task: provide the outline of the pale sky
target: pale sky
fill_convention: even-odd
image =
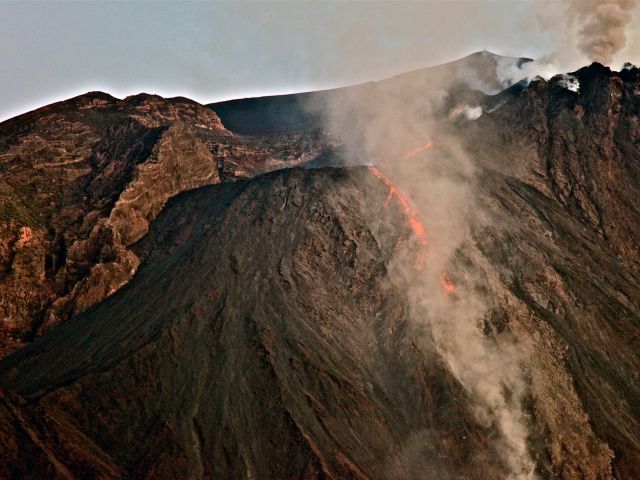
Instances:
[[[497,1],[355,2],[69,2],[8,2],[0,0],[0,121],[52,102],[92,90],[101,90],[120,97],[143,91],[168,96],[182,95],[206,103],[224,99],[327,88],[383,78],[405,71],[449,61],[483,49],[506,55],[537,57],[558,47],[556,37],[541,29],[531,5],[550,14],[562,4],[557,1],[540,2],[509,0]],[[638,23],[635,17],[626,53],[638,51]]]

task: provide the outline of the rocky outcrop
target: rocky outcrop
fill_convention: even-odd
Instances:
[[[0,214],[0,237],[2,241],[2,271],[0,277],[0,355],[4,355],[31,338],[103,299],[128,281],[140,262],[128,247],[145,233],[148,224],[169,197],[187,189],[220,181],[220,166],[205,143],[232,138],[213,111],[187,99],[166,100],[156,96],[140,95],[121,101],[102,93],[91,93],[10,120],[0,125],[0,167],[2,171],[2,208]],[[192,161],[177,165],[177,158],[187,158]]]
[[[87,259],[95,259],[86,277],[75,285],[69,294],[55,301],[39,331],[44,332],[69,317],[69,311],[77,313],[85,310],[113,293],[129,280],[138,267],[139,259],[129,248],[147,233],[150,221],[154,219],[169,198],[183,191],[220,182],[220,176],[215,159],[204,143],[193,134],[186,125],[178,121],[174,123],[160,136],[146,161],[135,166],[131,180],[120,194],[107,218],[99,219],[86,240],[79,240],[71,245],[67,254],[67,265],[72,269]],[[100,249],[99,258],[91,254]]]

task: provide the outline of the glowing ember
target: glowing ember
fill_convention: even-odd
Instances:
[[[454,283],[451,278],[446,274],[448,273],[442,273],[440,276],[439,280],[442,287],[444,291],[448,293],[452,293],[456,291],[456,287]]]
[[[405,158],[409,158],[414,156],[422,151],[423,151],[432,147],[432,142],[430,141],[428,142],[422,146],[407,152],[402,156]]]

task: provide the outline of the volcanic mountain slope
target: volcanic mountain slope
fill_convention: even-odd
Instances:
[[[301,164],[335,165],[344,160],[337,137],[326,132],[326,126],[317,110],[327,99],[322,91],[312,103],[303,95],[289,97],[297,107],[280,109],[272,116],[260,102],[240,108],[251,117],[236,117],[222,104],[217,104],[238,135],[231,135],[213,111],[185,98],[166,99],[145,93],[120,100],[100,92],[93,92],[28,113],[0,124],[0,358],[103,299],[129,281],[140,260],[129,247],[145,235],[150,223],[167,199],[183,191],[203,185],[249,177],[269,171]],[[422,92],[455,90],[457,95],[483,96],[469,86],[474,78],[489,89],[500,85],[494,71],[501,58],[483,51],[447,65],[417,71],[379,83],[376,91],[398,90],[419,84]],[[353,90],[369,96],[371,85],[329,92],[336,102]],[[262,131],[256,124],[271,125],[275,130]],[[300,117],[307,112],[316,120],[310,123]]]
[[[475,121],[454,122],[443,129],[453,129],[475,164],[477,202],[483,213],[445,268],[456,292],[434,288],[419,294],[438,300],[444,318],[436,323],[437,309],[417,311],[411,297],[413,275],[397,275],[397,262],[418,248],[405,210],[380,179],[365,167],[275,172],[245,181],[205,187],[173,197],[128,251],[142,262],[132,279],[111,296],[0,362],[0,477],[37,478],[528,478],[529,460],[541,478],[640,479],[640,397],[638,228],[640,80],[637,68],[616,73],[596,64],[574,73],[581,91],[567,91],[561,77],[500,95],[500,107]],[[472,337],[442,339],[442,334],[456,333],[456,312],[469,296],[483,304],[483,314],[473,319],[474,330],[505,365],[517,362],[522,375],[516,392],[505,383],[497,397],[464,374],[486,359],[472,354],[479,345]],[[500,420],[500,402],[482,413],[483,401],[515,397],[517,426]],[[447,162],[448,149],[433,137],[434,148],[405,161],[409,166],[431,161]],[[526,431],[523,458],[511,459],[510,427]],[[459,344],[462,371],[447,357],[447,344]],[[219,143],[252,141],[249,137],[230,138],[221,130]]]
[[[508,469],[500,460],[500,433],[494,425],[479,424],[474,415],[475,400],[454,377],[429,336],[411,322],[403,282],[391,282],[386,267],[410,233],[398,203],[386,208],[387,187],[365,168],[277,172],[252,181],[203,188],[172,199],[135,251],[144,261],[132,281],[95,308],[53,330],[0,363],[0,384],[3,390],[0,430],[2,476],[9,478],[449,478],[508,478]],[[492,198],[515,222],[510,230],[487,228],[476,233],[477,246],[467,245],[449,272],[460,281],[459,294],[479,288],[494,303],[485,320],[485,333],[499,343],[516,336],[516,345],[532,353],[528,369],[529,449],[543,478],[611,478],[613,452],[616,478],[634,478],[633,424],[611,423],[598,435],[598,415],[621,416],[619,395],[633,388],[633,378],[607,377],[638,360],[635,351],[614,335],[610,319],[621,305],[612,288],[594,275],[593,257],[609,272],[620,269],[614,258],[601,254],[606,245],[593,234],[588,234],[559,206],[511,178],[493,176]],[[633,333],[638,308],[628,304],[616,327]],[[634,298],[637,284],[622,274],[608,281]],[[538,234],[540,209],[561,239]],[[475,269],[485,275],[479,285],[464,284],[464,270]],[[614,345],[619,363],[609,364],[594,356]],[[584,385],[613,395],[590,400],[580,388]],[[591,361],[598,362],[595,377],[588,369]]]
[[[369,82],[361,85],[307,93],[240,99],[214,103],[209,105],[220,117],[227,128],[235,133],[255,136],[303,133],[316,129],[327,129],[325,108],[331,104],[343,105],[355,99],[366,100],[375,108],[379,98],[399,97],[410,95],[421,101],[435,93],[444,95],[451,102],[462,102],[477,104],[488,102],[493,105],[484,94],[498,93],[509,86],[497,73],[501,64],[523,64],[531,59],[504,57],[485,51],[475,53],[455,61],[406,73],[376,82]],[[446,107],[453,108],[453,103],[447,103]]]
[[[484,173],[485,189],[501,226],[508,220],[509,228],[482,236],[477,246],[493,265],[500,265],[498,276],[506,289],[546,328],[551,327],[563,352],[552,362],[544,359],[538,340],[534,355],[548,372],[539,380],[551,385],[550,379],[561,378],[546,369],[557,361],[566,368],[594,432],[610,447],[615,456],[612,463],[616,478],[640,478],[640,470],[640,238],[640,128],[640,70],[632,68],[615,73],[597,63],[572,74],[580,84],[579,93],[564,88],[564,77],[534,82],[515,100],[492,114],[481,117],[467,132],[467,141]],[[550,398],[567,400],[569,396],[556,393]]]
[[[172,199],[137,250],[146,259],[131,282],[95,308],[61,326],[3,361],[0,367],[2,388],[0,471],[7,478],[335,478],[414,478],[418,474],[439,477],[454,472],[472,478],[495,478],[503,470],[488,441],[493,429],[478,426],[472,418],[470,400],[435,353],[421,350],[408,334],[407,309],[397,287],[385,281],[385,266],[399,237],[408,233],[396,210],[383,208],[387,188],[365,169],[348,170],[291,171],[267,175],[251,182],[205,188]]]
[[[2,123],[0,131],[0,357],[106,297],[129,279],[140,261],[129,248],[144,235],[151,221],[170,197],[188,189],[246,176],[307,160],[316,155],[310,142],[278,139],[262,142],[234,138],[223,126],[214,112],[188,99],[167,99],[143,94],[120,100],[102,93],[94,92],[46,107]]]

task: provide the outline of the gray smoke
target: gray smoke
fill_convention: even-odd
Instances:
[[[591,60],[607,65],[611,64],[614,54],[621,50],[626,44],[625,26],[633,19],[631,12],[636,5],[636,0],[581,0],[571,2],[567,11],[570,20],[576,20],[579,24],[577,49]]]
[[[530,81],[537,77],[549,79],[559,74],[575,70],[583,66],[590,60],[606,65],[611,65],[616,54],[623,50],[627,42],[627,33],[635,33],[627,28],[633,19],[633,10],[638,4],[637,0],[566,0],[560,10],[550,7],[549,2],[532,2],[526,13],[526,17],[534,17],[542,30],[553,39],[556,48],[549,53],[541,56],[530,62],[522,63],[513,58],[503,57],[498,62],[496,73],[504,88],[522,80]],[[567,88],[576,91],[578,86],[567,83]],[[633,49],[625,49],[625,53],[635,56]]]

